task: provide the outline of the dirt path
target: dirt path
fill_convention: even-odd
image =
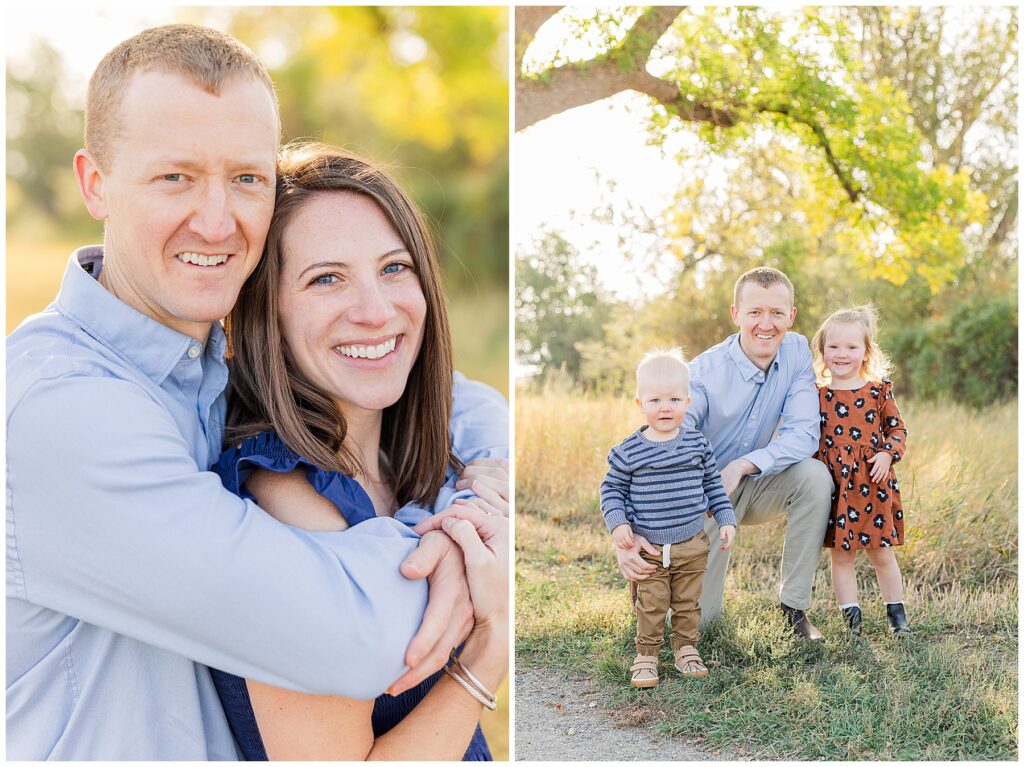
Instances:
[[[552,761],[700,761],[730,759],[726,754],[708,752],[694,744],[653,735],[647,725],[654,723],[638,708],[623,707],[612,713],[607,710],[607,698],[593,683],[565,679],[550,669],[523,668],[516,671],[515,681],[515,760]]]

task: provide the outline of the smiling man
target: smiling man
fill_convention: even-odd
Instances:
[[[104,243],[74,252],[54,304],[24,322],[8,339],[7,440],[7,757],[13,759],[237,759],[238,753],[207,666],[292,689],[373,699],[412,666],[403,689],[434,672],[467,632],[472,619],[462,562],[444,536],[418,538],[394,518],[373,519],[344,534],[295,531],[224,489],[208,468],[221,452],[225,413],[225,336],[220,324],[260,257],[273,211],[279,122],[272,80],[253,53],[228,35],[187,24],[146,30],[107,53],[90,81],[86,110],[86,148],[76,153],[74,167],[85,205],[104,226]],[[507,448],[506,411],[492,391],[463,384],[453,406],[453,451],[465,460]],[[451,502],[456,490],[448,486],[437,502]]]
[[[744,273],[735,284],[731,318],[740,331],[695,358],[690,364],[692,403],[686,415],[686,426],[700,430],[710,443],[740,526],[764,523],[784,514],[788,519],[781,568],[780,600],[782,613],[799,636],[820,641],[821,635],[805,614],[811,605],[811,586],[829,515],[832,480],[823,464],[812,458],[820,438],[818,403],[810,349],[806,337],[788,332],[797,316],[792,283],[783,272],[763,266]],[[722,610],[725,577],[731,551],[712,547],[701,599],[702,622],[712,621]],[[616,550],[623,576],[637,581],[652,571],[635,550]],[[715,522],[707,518],[704,529],[711,535]]]

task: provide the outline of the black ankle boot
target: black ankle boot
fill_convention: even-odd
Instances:
[[[886,604],[886,608],[888,624],[894,635],[899,638],[909,635],[911,631],[909,628],[903,603]]]
[[[856,637],[860,637],[862,628],[862,612],[859,606],[855,605],[841,609],[849,627],[851,636]]]

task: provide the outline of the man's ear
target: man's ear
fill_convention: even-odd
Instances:
[[[105,221],[109,214],[109,207],[104,196],[104,176],[99,166],[89,152],[83,148],[76,152],[73,163],[76,177],[81,195],[88,211],[93,218],[100,221]]]
[[[731,318],[734,324],[739,325],[738,321],[739,313],[738,308],[734,305],[730,305],[730,312]]]
[[[791,327],[795,321],[796,313],[797,315],[797,307],[793,306],[790,314],[789,321],[789,326]]]

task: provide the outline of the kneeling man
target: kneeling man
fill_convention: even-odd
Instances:
[[[744,273],[736,282],[731,317],[740,331],[695,358],[690,364],[692,404],[686,415],[685,426],[701,431],[712,446],[721,477],[741,526],[764,523],[784,514],[787,518],[780,587],[781,610],[797,635],[810,640],[821,640],[821,635],[805,614],[811,604],[812,582],[829,515],[833,481],[822,463],[812,458],[820,438],[818,403],[809,345],[804,336],[787,332],[796,318],[793,285],[782,271],[762,266]],[[725,577],[731,551],[712,547],[700,602],[703,624],[715,619],[722,610]],[[648,576],[650,569],[636,550],[617,550],[622,574],[634,581]],[[710,536],[716,523],[708,517],[704,527]]]

